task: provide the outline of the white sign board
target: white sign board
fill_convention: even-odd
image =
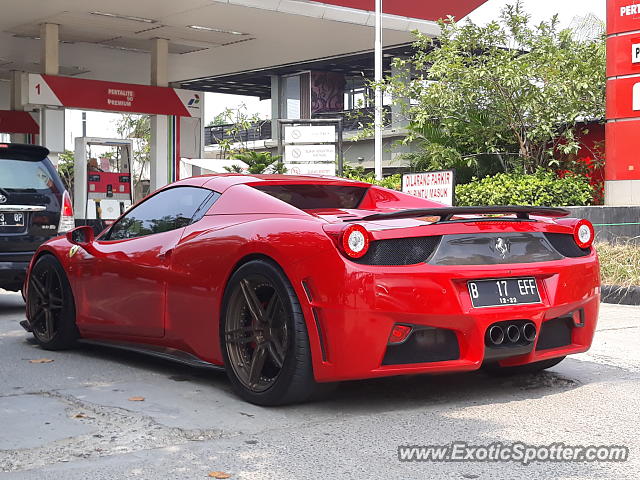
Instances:
[[[632,93],[632,108],[635,112],[640,110],[640,82],[633,84]]]
[[[635,43],[637,44],[632,44],[632,53],[631,51],[632,63],[635,64],[640,63],[640,43]]]
[[[308,162],[326,162],[335,163],[336,157],[336,149],[335,145],[287,145],[285,148],[285,163]]]
[[[335,126],[285,126],[285,143],[334,143],[336,140],[336,130]]]
[[[404,174],[402,184],[402,192],[410,194],[425,199],[441,203],[446,205],[453,206],[455,182],[455,172],[452,170],[440,171],[420,173]]]
[[[287,174],[294,175],[323,175],[336,176],[336,168],[335,163],[300,163],[296,164],[286,163],[285,166],[287,169]]]

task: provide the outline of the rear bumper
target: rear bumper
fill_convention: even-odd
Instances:
[[[337,279],[333,278],[331,283],[312,278],[306,279],[307,289],[311,289],[310,317],[318,333],[321,354],[314,355],[314,373],[318,381],[336,381],[408,374],[465,371],[479,369],[485,360],[485,336],[488,328],[498,322],[525,320],[535,323],[538,334],[529,351],[514,350],[512,356],[502,356],[499,361],[502,366],[515,366],[586,351],[590,347],[596,326],[600,300],[599,269],[596,254],[584,258],[516,265],[436,267],[429,265],[401,267],[368,267],[345,262],[344,280],[346,287],[336,291]],[[388,340],[392,327],[398,323],[419,328],[443,329],[445,335],[437,336],[441,348],[444,340],[454,338],[457,348],[444,351],[439,362],[437,355],[430,361],[419,363],[389,364]],[[467,288],[468,280],[535,276],[541,297],[540,304],[481,308],[473,308]],[[538,341],[545,322],[569,316],[582,319],[579,326],[570,325],[568,340],[551,348],[539,348]]]
[[[28,261],[24,262],[16,262],[0,261],[0,288],[3,288],[17,291],[22,287],[26,274],[29,263]]]

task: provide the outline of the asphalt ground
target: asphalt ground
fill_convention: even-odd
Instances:
[[[207,479],[210,472],[223,472],[235,479],[497,479],[636,479],[640,470],[638,428],[640,424],[640,307],[603,305],[596,338],[590,352],[572,357],[542,374],[496,379],[482,372],[453,375],[403,377],[344,383],[325,400],[309,404],[276,408],[261,408],[241,401],[233,393],[224,374],[185,367],[141,355],[92,346],[65,352],[46,352],[37,347],[18,323],[25,315],[21,296],[0,291],[0,478],[31,479]],[[399,462],[399,445],[436,445],[462,441],[475,446],[521,442],[528,445],[621,445],[630,448],[627,462],[533,462],[527,465],[516,462]],[[44,359],[47,363],[29,362]]]

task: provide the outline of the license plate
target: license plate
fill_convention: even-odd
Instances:
[[[467,285],[472,302],[474,308],[479,308],[486,307],[519,305],[541,303],[540,296],[535,278],[531,277],[524,278],[509,278],[486,280],[469,281]]]
[[[24,213],[8,212],[0,212],[0,226],[20,227],[24,227]]]

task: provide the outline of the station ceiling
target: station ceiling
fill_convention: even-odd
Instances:
[[[351,4],[370,0],[328,0],[324,2],[304,0],[111,0],[22,0],[4,2],[0,19],[0,78],[7,77],[10,70],[39,72],[40,26],[43,22],[60,24],[61,74],[134,83],[148,83],[149,73],[148,54],[156,37],[169,39],[169,77],[172,82],[207,89],[207,84],[196,82],[212,77],[258,71],[320,61],[353,53],[371,51],[373,36],[373,13],[351,8]],[[416,5],[416,18],[390,14],[384,16],[386,46],[404,45],[412,41],[411,30],[418,30],[430,35],[436,35],[439,27],[426,14],[422,4],[446,5],[446,11],[458,15],[469,13],[485,0],[450,0],[446,2],[432,2],[412,0],[397,0],[386,4]]]

